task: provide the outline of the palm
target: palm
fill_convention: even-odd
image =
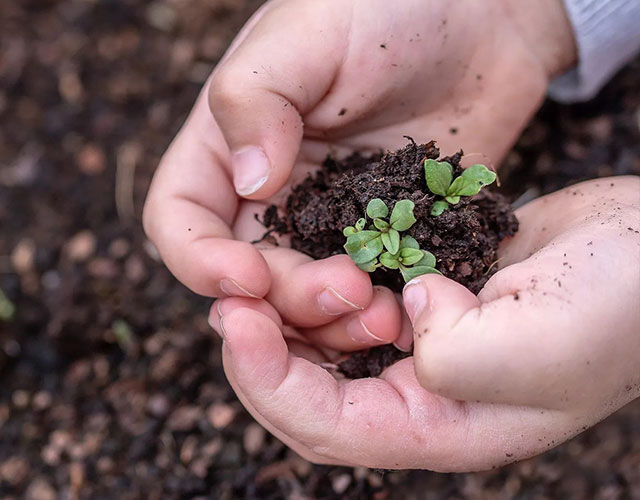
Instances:
[[[514,33],[512,25],[501,18],[503,14],[496,2],[430,2],[428,16],[416,16],[426,7],[423,1],[415,0],[372,7],[370,1],[355,2],[348,21],[343,21],[340,63],[336,69],[328,92],[301,112],[305,126],[303,157],[309,143],[346,147],[350,149],[381,148],[395,149],[404,142],[403,135],[410,135],[421,141],[435,139],[447,155],[461,149],[486,154],[497,164],[536,108],[544,92],[546,82],[540,66],[532,63],[534,57]],[[371,23],[371,9],[384,19],[384,25]],[[499,50],[503,41],[510,43],[508,53]]]
[[[499,18],[502,14],[496,2],[429,2],[429,16],[416,16],[424,7],[424,1],[414,0],[393,4],[385,2],[373,7],[370,1],[355,1],[346,19],[342,18],[329,51],[315,53],[316,77],[298,85],[302,99],[294,89],[291,98],[305,127],[299,154],[288,184],[293,184],[320,165],[328,153],[399,148],[409,135],[419,141],[436,140],[444,154],[451,154],[462,148],[468,153],[481,153],[494,165],[500,161],[539,104],[546,82],[539,65],[532,64],[532,55],[514,34],[511,24]],[[496,51],[502,39],[509,40],[510,49],[507,54]],[[321,33],[326,22],[321,11],[317,16],[317,32]],[[371,10],[386,22],[380,24],[371,19]],[[324,6],[324,17],[331,15],[332,5]],[[493,43],[486,43],[489,32]]]

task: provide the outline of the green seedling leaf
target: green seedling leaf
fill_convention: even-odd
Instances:
[[[407,266],[411,266],[421,261],[424,257],[422,250],[411,248],[405,248],[400,250],[399,255],[401,259],[403,265]]]
[[[442,196],[446,196],[452,181],[452,166],[446,162],[439,162],[428,158],[424,163],[425,176],[428,188],[434,194]]]
[[[436,264],[436,258],[432,253],[428,251],[422,250],[423,258],[416,263],[416,266],[423,266],[435,268]]]
[[[430,215],[435,217],[440,215],[444,212],[448,210],[450,208],[449,203],[443,200],[439,200],[434,203],[431,210]]]
[[[380,263],[385,267],[391,269],[398,269],[399,265],[399,263],[396,256],[395,256],[388,252],[384,252],[380,257]]]
[[[15,305],[11,301],[4,293],[0,288],[0,321],[8,322],[12,320],[14,317],[16,309]]]
[[[492,184],[497,178],[497,174],[489,169],[483,164],[474,164],[463,171],[461,176],[475,180],[485,186]]]
[[[136,337],[131,327],[128,323],[121,319],[117,319],[113,321],[111,327],[116,341],[123,351],[127,352],[134,348],[136,343]]]
[[[365,227],[366,223],[366,219],[364,218],[360,218],[356,223],[355,227],[357,231],[362,231]]]
[[[447,195],[452,196],[471,196],[476,194],[484,187],[493,183],[496,179],[496,174],[490,170],[485,166],[481,164],[476,164],[464,170],[462,174],[457,178],[453,182],[447,191]]]
[[[460,200],[460,196],[449,196],[445,197],[445,199],[447,202],[453,205],[457,204]]]
[[[433,267],[423,266],[414,266],[409,268],[403,267],[400,268],[403,277],[406,283],[419,276],[426,274],[442,274]]]
[[[394,254],[398,253],[400,246],[400,237],[398,232],[394,229],[390,229],[388,233],[382,233],[381,237],[385,248],[391,253]]]
[[[379,218],[384,218],[388,216],[389,210],[385,203],[380,199],[375,198],[368,202],[366,211],[367,215],[372,219]]]
[[[362,271],[369,272],[369,273],[374,272],[376,268],[380,266],[376,257],[373,259],[367,262],[359,264],[356,264],[358,268],[362,270]]]
[[[413,212],[415,204],[409,200],[401,200],[396,203],[391,214],[390,221],[392,228],[398,231],[403,231],[409,229],[416,221]]]
[[[352,226],[348,226],[343,229],[343,234],[346,238],[347,237],[357,232],[356,228]]]
[[[380,232],[375,231],[360,231],[348,237],[344,247],[349,255],[356,264],[363,264],[376,258],[383,251],[383,245]]]
[[[403,236],[400,243],[400,247],[401,249],[406,248],[419,249],[419,245],[417,241],[412,237],[408,235],[404,235],[406,236]]]
[[[380,230],[386,230],[390,227],[388,222],[385,221],[381,219],[374,219],[374,227]]]

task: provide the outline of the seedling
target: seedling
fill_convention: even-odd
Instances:
[[[401,200],[396,203],[388,220],[389,210],[385,203],[380,199],[375,198],[368,203],[365,217],[358,220],[354,226],[348,226],[342,231],[347,240],[344,247],[348,254],[360,269],[367,272],[374,272],[377,268],[382,267],[393,270],[399,270],[406,282],[420,275],[430,273],[439,273],[435,268],[436,260],[432,253],[420,249],[417,241],[409,235],[400,235],[404,231],[410,229],[416,221],[413,211],[414,203],[409,200]],[[372,221],[367,228],[367,217]]]
[[[452,166],[447,162],[439,162],[428,158],[424,163],[425,176],[428,188],[433,194],[444,197],[434,202],[430,216],[437,216],[449,209],[451,205],[457,204],[462,196],[472,196],[478,193],[484,187],[493,183],[496,179],[496,174],[481,164],[475,164],[464,170],[461,175],[454,179]]]

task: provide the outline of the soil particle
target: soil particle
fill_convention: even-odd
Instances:
[[[348,378],[353,378],[376,377],[381,374],[384,369],[400,360],[410,356],[410,354],[399,350],[392,345],[385,345],[366,350],[353,353],[349,358],[338,365],[341,372]]]

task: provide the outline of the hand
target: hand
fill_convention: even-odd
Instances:
[[[225,371],[239,398],[258,421],[297,452],[313,462],[388,468],[423,468],[441,471],[467,471],[485,469],[535,455],[567,440],[640,395],[640,308],[640,180],[630,176],[586,182],[534,201],[517,212],[522,230],[501,249],[501,270],[490,279],[478,298],[456,283],[437,275],[422,276],[405,287],[404,302],[415,329],[415,356],[401,361],[384,371],[378,379],[336,380],[318,364],[324,357],[296,338],[268,302],[250,299],[224,299],[212,312],[212,320],[222,326]]]
[[[171,271],[192,290],[207,296],[267,297],[289,324],[314,328],[365,310],[376,316],[394,309],[390,323],[372,332],[351,321],[357,342],[344,336],[335,340],[347,349],[378,343],[398,340],[400,308],[388,292],[372,289],[368,276],[356,269],[345,255],[318,262],[286,249],[259,249],[247,243],[260,237],[265,231],[253,218],[270,202],[282,200],[284,184],[296,182],[321,163],[329,151],[395,148],[405,143],[404,134],[420,140],[437,139],[445,154],[463,148],[468,152],[482,152],[498,163],[540,103],[550,76],[569,64],[575,55],[571,34],[559,0],[546,0],[528,8],[526,2],[495,0],[485,2],[433,0],[323,2],[314,0],[281,0],[267,3],[244,28],[210,78],[184,127],[164,157],[149,192],[144,215],[145,228]]]

